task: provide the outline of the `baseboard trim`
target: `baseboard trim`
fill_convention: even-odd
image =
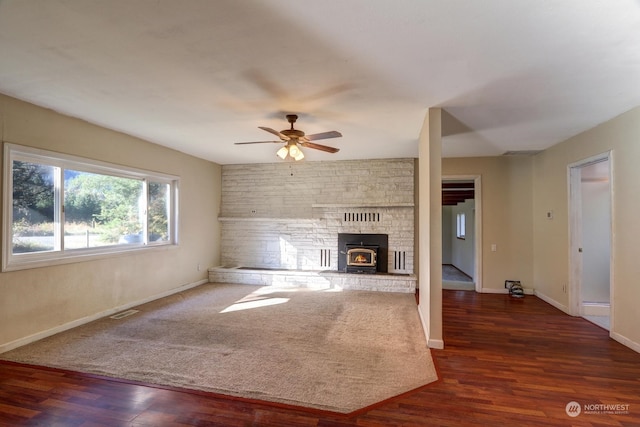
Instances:
[[[533,294],[547,303],[560,310],[567,314],[572,315],[569,311],[569,309],[566,305],[562,304],[548,296],[537,290],[535,290]]]
[[[640,353],[640,343],[635,342],[629,339],[618,333],[610,331],[609,336],[616,341],[629,348],[639,353]],[[535,295],[544,301],[567,314],[572,315],[569,311],[568,307],[558,302],[544,294],[536,290]]]
[[[444,340],[428,339],[427,344],[429,348],[438,349],[444,349]]]
[[[600,316],[610,316],[610,304],[606,303],[582,303],[582,311],[583,315]]]
[[[180,286],[152,296],[96,313],[92,315],[81,318],[47,330],[43,331],[0,345],[0,353],[6,352],[67,330],[74,328],[98,319],[115,314],[122,311],[162,298],[208,283],[208,279],[204,279],[199,281]]]
[[[616,341],[629,348],[639,353],[640,353],[640,343],[635,342],[629,339],[618,333],[614,332],[610,332],[610,337]]]
[[[420,304],[417,305],[418,313],[421,324],[427,343],[429,342],[429,339],[428,326],[425,319],[424,318],[421,310],[420,309]]]
[[[497,288],[482,288],[481,293],[496,294],[507,294],[509,293],[509,289]],[[535,295],[535,291],[532,289],[528,288],[524,288],[524,293],[527,295]]]
[[[444,349],[444,341],[439,339],[431,339],[429,336],[429,330],[427,325],[426,320],[423,316],[422,312],[418,305],[418,312],[420,320],[427,343],[427,347],[437,349]]]

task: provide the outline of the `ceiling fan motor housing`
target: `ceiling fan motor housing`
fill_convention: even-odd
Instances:
[[[290,138],[300,138],[305,136],[305,134],[303,131],[295,129],[288,129],[280,131],[282,134]]]
[[[287,120],[291,125],[290,129],[282,130],[280,133],[290,138],[300,138],[305,136],[305,133],[303,131],[294,129],[294,124],[297,120],[298,116],[295,114],[289,114],[287,115],[286,116]]]

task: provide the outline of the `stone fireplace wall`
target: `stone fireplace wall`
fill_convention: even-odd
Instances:
[[[238,266],[269,269],[328,270],[338,271],[338,233],[381,233],[389,235],[388,272],[393,273],[413,273],[414,251],[414,159],[384,159],[325,162],[288,162],[265,164],[229,165],[222,166],[221,242],[222,264],[229,267]]]

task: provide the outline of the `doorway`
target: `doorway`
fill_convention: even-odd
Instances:
[[[569,210],[570,218],[570,255],[571,272],[569,294],[572,315],[581,316],[610,331],[612,315],[611,304],[612,282],[611,275],[612,255],[611,247],[612,235],[611,204],[612,198],[610,153],[604,153],[569,166],[570,198]]]
[[[480,292],[482,288],[481,245],[481,176],[448,175],[442,177],[442,237],[443,289],[464,290],[473,290]]]

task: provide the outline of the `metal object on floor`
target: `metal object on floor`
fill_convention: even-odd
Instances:
[[[520,281],[512,280],[506,280],[505,283],[505,289],[506,287],[509,291],[509,295],[512,297],[517,298],[524,298],[525,295],[523,286],[522,286]]]

